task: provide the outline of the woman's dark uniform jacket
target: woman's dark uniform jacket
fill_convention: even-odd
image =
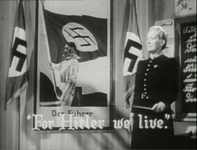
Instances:
[[[163,55],[160,56],[150,60],[150,58],[144,61],[140,61],[138,64],[136,75],[134,94],[133,104],[132,111],[135,115],[134,119],[133,138],[133,142],[138,142],[142,144],[142,138],[139,142],[138,140],[140,139],[134,136],[138,136],[141,138],[143,137],[140,134],[141,131],[144,137],[145,136],[144,132],[150,132],[147,130],[148,129],[144,130],[139,129],[139,120],[138,114],[145,116],[149,119],[155,119],[155,118],[164,120],[165,124],[164,125],[168,127],[168,129],[172,129],[172,123],[171,119],[165,119],[165,114],[171,114],[171,108],[170,106],[172,102],[176,100],[177,96],[178,88],[177,78],[178,80],[178,65],[177,67],[176,59],[172,58],[169,58]],[[164,111],[161,113],[156,113],[151,110],[136,108],[133,106],[142,106],[152,108],[152,106],[159,102],[163,102],[166,106]],[[152,136],[154,136],[154,130],[150,129],[151,131]],[[148,143],[146,144],[152,144],[148,142],[152,139],[146,139]],[[165,130],[162,132],[167,133],[167,130]],[[164,136],[160,134],[155,136]],[[159,134],[161,130],[157,130]],[[150,138],[152,138],[151,136],[150,134]],[[161,147],[162,149],[162,145],[160,145]],[[151,133],[146,133],[149,134]],[[144,147],[147,148],[149,147]]]

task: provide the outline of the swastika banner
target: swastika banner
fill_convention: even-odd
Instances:
[[[135,75],[137,67],[138,62],[143,59],[142,49],[142,45],[139,32],[137,16],[136,3],[136,1],[134,0],[130,1],[127,1],[127,7],[129,7],[125,10],[127,15],[126,15],[128,19],[126,22],[127,30],[126,28],[125,34],[126,38],[125,38],[124,57],[124,61],[123,72],[124,78],[126,102],[128,102],[128,98],[129,99],[131,94],[133,93],[135,80]]]
[[[97,18],[89,16],[81,15],[83,16],[76,16],[72,15],[72,16],[56,14],[51,12],[44,9],[44,15],[46,26],[48,40],[49,44],[51,60],[52,62],[57,63],[61,61],[63,51],[66,44],[66,43],[71,42],[75,43],[78,56],[80,57],[79,62],[83,62],[95,59],[99,57],[102,57],[107,55],[107,19]]]
[[[94,17],[85,15],[67,15],[54,13],[47,10],[43,9],[46,33],[48,42],[48,48],[39,52],[40,57],[42,57],[42,62],[39,66],[40,70],[40,102],[41,106],[45,106],[49,104],[54,105],[61,103],[61,101],[67,101],[69,106],[74,105],[73,101],[79,101],[77,97],[73,95],[77,93],[75,91],[80,89],[80,106],[95,106],[99,107],[104,106],[106,108],[107,104],[109,76],[109,57],[107,53],[107,19]],[[65,50],[69,47],[74,48],[74,54],[70,54],[69,58],[67,55],[68,51]],[[51,86],[46,87],[45,84],[50,84]],[[46,95],[46,89],[50,94]],[[73,78],[75,75],[75,79]]]
[[[27,72],[28,68],[27,61],[27,47],[26,36],[24,14],[23,6],[22,1],[20,1],[18,6],[18,10],[16,14],[14,30],[13,36],[12,47],[10,53],[10,61],[8,74],[6,92],[6,99],[5,103],[6,107],[10,105],[12,101],[13,100],[20,96],[20,93],[24,90],[27,85]]]

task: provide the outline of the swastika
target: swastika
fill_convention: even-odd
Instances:
[[[12,63],[14,57],[18,57],[19,59],[18,63],[16,67],[16,70],[20,72],[21,72],[23,66],[26,58],[27,56],[24,54],[18,51],[17,52],[17,48],[20,44],[21,45],[27,48],[27,44],[26,41],[23,40],[18,38],[17,36],[15,39],[14,45],[12,49],[12,53],[10,65],[11,67]]]
[[[79,50],[83,51],[87,51],[87,46],[89,51],[94,51],[98,49],[97,43],[92,33],[86,28],[80,24],[72,22],[69,23],[64,26],[63,27],[62,31],[64,36],[68,42],[74,42]]]
[[[68,33],[72,38],[82,38],[83,39],[85,43],[83,44],[80,45],[82,46],[91,46],[91,43],[88,41],[90,41],[95,44],[96,44],[89,36],[85,35],[81,35],[79,34],[81,29],[82,32],[83,28],[77,27],[75,28],[70,28],[71,31],[74,31],[72,32],[70,32],[70,33],[65,30],[64,31]]]
[[[134,47],[140,50],[142,49],[142,45],[141,44],[129,39],[127,42],[125,49],[124,59],[128,58],[129,59],[131,60],[130,64],[127,71],[129,72],[133,72],[132,71],[135,65],[136,61],[138,57],[138,56],[129,52],[129,49],[132,47]]]

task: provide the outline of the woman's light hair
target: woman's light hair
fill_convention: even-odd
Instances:
[[[158,35],[159,39],[163,39],[165,42],[162,47],[162,50],[166,48],[167,42],[167,38],[168,34],[167,33],[164,29],[163,27],[159,26],[153,26],[151,27],[150,27],[149,31],[154,30],[158,32]]]

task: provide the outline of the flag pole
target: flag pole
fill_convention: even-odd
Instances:
[[[35,47],[35,51],[34,54],[35,52],[34,59],[34,69],[35,67],[34,72],[34,94],[33,109],[33,113],[36,113],[37,101],[36,102],[37,94],[37,90],[36,92],[37,86],[37,73],[38,69],[37,66],[38,66],[37,64],[38,60],[37,62],[38,50],[38,30],[39,16],[38,18],[39,14],[39,0],[36,0],[35,3],[35,45],[34,43]],[[33,124],[35,120],[33,118]]]
[[[36,114],[37,106],[37,79],[38,77],[37,76],[38,66],[37,68],[38,64],[37,66],[38,60],[37,61],[38,53],[38,34],[39,28],[38,30],[39,22],[39,4],[40,0],[35,0],[35,40],[34,44],[35,48],[34,55],[35,53],[34,58],[34,67],[35,69],[33,71],[33,79],[34,83],[33,87],[34,89],[33,94],[34,92],[33,101],[33,113]],[[37,135],[39,135],[37,139],[36,140],[37,144],[36,145],[36,149],[40,149],[41,145],[41,139],[40,134]],[[35,118],[33,118],[33,128],[35,123]]]
[[[42,7],[44,10],[44,4],[45,0],[41,0]]]
[[[21,121],[20,112],[20,102],[21,96],[19,96],[18,99],[17,106],[18,120],[18,149],[20,150],[20,131],[21,133],[20,124],[20,119]]]
[[[20,126],[20,119],[21,121],[20,112],[20,105],[21,95],[18,96],[17,104],[17,108],[18,120],[18,142],[17,140],[18,144],[18,149],[20,150],[20,131],[21,133]],[[18,3],[19,5],[20,2],[23,3],[23,0],[19,0]]]

